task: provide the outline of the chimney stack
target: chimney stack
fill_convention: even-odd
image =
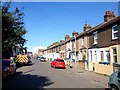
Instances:
[[[73,37],[79,35],[77,34],[79,33],[74,31],[72,34]]]
[[[87,31],[91,29],[92,28],[89,24],[85,24],[84,27],[84,31]]]
[[[106,11],[106,12],[104,16],[104,21],[106,22],[116,17],[115,16],[115,15],[113,11]]]
[[[60,43],[64,43],[64,40],[60,40]]]
[[[65,36],[65,40],[66,42],[69,38],[70,39],[69,35],[67,35]]]

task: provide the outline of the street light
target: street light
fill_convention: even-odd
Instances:
[[[76,36],[74,36],[75,40],[75,69],[76,67]]]

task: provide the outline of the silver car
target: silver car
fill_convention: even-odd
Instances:
[[[110,75],[109,79],[108,86],[110,90],[120,90],[120,68],[119,70]]]

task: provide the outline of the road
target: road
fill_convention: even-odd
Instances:
[[[2,88],[106,88],[107,86],[108,77],[106,76],[100,75],[90,72],[86,71],[78,73],[76,73],[72,70],[70,68],[62,69],[55,69],[50,66],[50,62],[41,62],[38,60],[32,60],[33,64],[34,65],[25,66],[18,68],[16,74],[8,79],[3,81],[2,84]]]

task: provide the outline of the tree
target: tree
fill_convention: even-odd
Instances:
[[[2,7],[2,57],[5,58],[10,58],[8,57],[12,56],[12,48],[16,45],[20,45],[21,47],[24,46],[25,42],[26,44],[26,39],[23,37],[26,33],[26,29],[25,29],[23,20],[24,14],[25,13],[20,12],[20,10],[16,7],[17,8],[13,11],[9,11],[11,3],[12,2],[6,2],[8,3],[4,3]]]

